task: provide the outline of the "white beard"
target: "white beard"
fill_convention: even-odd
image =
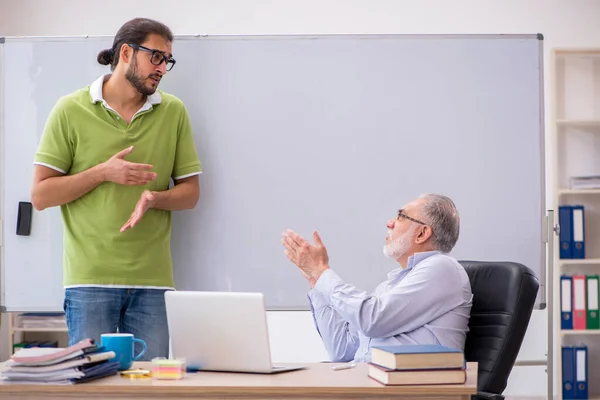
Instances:
[[[413,223],[412,227],[400,237],[395,240],[385,244],[383,247],[383,252],[385,256],[398,261],[406,254],[410,247],[411,243],[413,239],[413,235],[417,227],[417,225]]]

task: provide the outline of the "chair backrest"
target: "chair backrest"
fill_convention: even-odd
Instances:
[[[469,276],[473,295],[473,303],[465,347],[465,360],[478,362],[478,391],[499,394],[505,390],[508,378],[518,355],[533,310],[539,287],[539,282],[532,271],[522,264],[511,262],[460,261]]]

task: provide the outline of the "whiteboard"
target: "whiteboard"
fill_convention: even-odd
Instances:
[[[286,259],[279,238],[288,227],[309,238],[318,229],[329,253],[331,267],[345,280],[365,290],[372,290],[396,264],[382,254],[387,222],[402,205],[425,192],[445,193],[455,201],[461,216],[460,238],[452,254],[458,259],[515,261],[523,263],[539,275],[546,261],[542,222],[545,214],[543,111],[542,38],[537,35],[332,35],[324,36],[177,36],[172,48],[177,65],[161,82],[161,89],[179,96],[186,105],[194,127],[195,143],[205,172],[200,176],[201,198],[196,209],[174,212],[172,246],[176,287],[182,290],[263,291],[269,309],[306,309],[308,285],[295,266]],[[17,202],[29,200],[34,154],[48,114],[59,97],[88,84],[109,69],[96,64],[97,52],[112,45],[112,37],[49,38],[9,38],[1,45],[2,223],[2,305],[7,311],[62,310],[62,224],[59,207],[34,213],[31,236],[15,235]]]

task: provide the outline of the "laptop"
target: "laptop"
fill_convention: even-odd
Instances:
[[[184,358],[188,368],[201,370],[258,373],[269,374],[304,369],[303,365],[272,365],[264,297],[262,293],[183,291],[166,291],[165,295],[167,319],[171,343],[171,358]]]

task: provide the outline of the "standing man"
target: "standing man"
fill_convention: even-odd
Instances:
[[[174,288],[170,248],[171,226],[171,211],[194,208],[199,198],[199,175],[201,170],[186,109],[179,98],[156,89],[162,78],[175,64],[171,49],[173,35],[169,28],[160,22],[143,18],[136,18],[124,24],[116,34],[112,48],[99,52],[98,63],[111,66],[111,73],[102,76],[88,86],[62,97],[51,111],[35,157],[35,168],[31,196],[34,207],[38,210],[60,205],[64,223],[64,304],[71,345],[87,337],[100,341],[101,333],[119,332],[132,334],[148,343],[144,360],[168,355],[169,339],[163,292]],[[175,185],[169,189],[171,177]]]

